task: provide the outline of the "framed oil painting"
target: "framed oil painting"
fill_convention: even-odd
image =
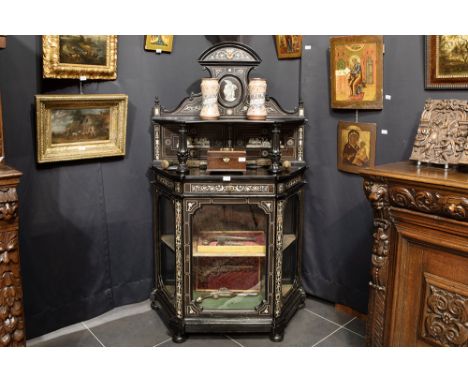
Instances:
[[[43,78],[71,78],[78,79],[83,76],[89,79],[111,80],[117,78],[117,36],[113,35],[42,35],[43,53]]]
[[[3,163],[4,159],[4,150],[3,131],[3,124],[2,107],[2,103],[1,94],[0,96],[0,163]]]
[[[468,35],[434,35],[432,36],[426,36],[426,89],[441,89],[468,88]]]
[[[145,35],[145,50],[157,51],[158,50],[169,53],[172,52],[173,46],[173,35]]]
[[[96,94],[92,95],[36,95],[37,150],[37,161],[41,163],[125,155],[126,133],[128,99],[127,95],[119,94]]]
[[[347,36],[345,37],[335,37],[330,39],[331,108],[354,109],[383,109],[383,36]]]
[[[278,59],[285,59],[300,58],[302,51],[302,35],[276,35],[275,37],[276,47]]]
[[[339,170],[346,172],[358,174],[361,169],[375,165],[376,123],[360,123],[339,121],[338,126],[338,147],[337,166]]]

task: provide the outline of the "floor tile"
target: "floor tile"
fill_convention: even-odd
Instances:
[[[284,338],[282,342],[274,342],[269,339],[269,333],[261,334],[231,335],[231,337],[244,346],[271,347],[279,346],[281,347],[304,346],[311,346],[318,341],[331,333],[338,328],[338,326],[315,315],[305,310],[299,310],[286,328]]]
[[[360,336],[365,336],[366,332],[366,322],[367,321],[356,318],[356,319],[352,321],[344,327],[356,333],[362,335]]]
[[[91,319],[87,321],[85,321],[85,325],[90,328],[92,328],[103,324],[112,321],[125,317],[132,316],[134,315],[151,311],[151,303],[148,299],[144,301],[139,303],[121,306],[113,309],[101,315]]]
[[[93,332],[105,346],[153,346],[165,340],[170,336],[166,327],[158,316],[156,312],[152,311],[122,318],[100,325],[90,328]]]
[[[337,324],[342,325],[350,321],[354,316],[348,314],[343,312],[339,312],[335,310],[334,304],[317,298],[311,297],[307,297],[305,304],[305,308],[333,322]]]
[[[158,347],[239,347],[236,343],[223,335],[188,334],[185,342],[179,344],[175,343],[171,340],[158,345]]]
[[[84,329],[82,330],[60,336],[52,339],[39,342],[29,343],[28,346],[37,347],[100,347],[101,345],[91,333],[88,329]]]
[[[318,347],[361,347],[365,346],[365,342],[364,338],[353,333],[343,328],[342,328],[323,341],[316,345]]]

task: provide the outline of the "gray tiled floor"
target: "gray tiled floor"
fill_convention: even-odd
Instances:
[[[224,335],[189,335],[187,340],[181,344],[176,344],[172,342],[169,332],[156,313],[152,311],[148,301],[118,308],[92,319],[28,341],[27,346],[73,347],[78,346],[131,346],[188,347],[265,346],[360,346],[364,346],[364,322],[353,316],[340,312],[336,312],[333,304],[309,296],[306,301],[305,308],[297,312],[285,330],[284,341],[277,343],[270,341],[268,334]]]

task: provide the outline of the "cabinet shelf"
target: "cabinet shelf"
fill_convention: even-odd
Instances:
[[[193,256],[195,257],[265,257],[265,253],[226,253],[222,254],[222,256],[218,253],[201,253],[194,251]],[[161,235],[161,242],[167,246],[167,247],[173,251],[175,251],[175,236],[170,234]],[[283,251],[285,250],[296,240],[296,236],[293,234],[285,234],[283,238]]]
[[[265,257],[265,253],[223,253],[222,256],[218,253],[206,253],[193,251],[193,256],[196,257]],[[175,252],[175,239],[174,235],[161,235],[161,242],[167,246],[170,250]],[[283,238],[283,251],[285,251],[290,245],[296,241],[296,235],[292,234],[286,234]]]

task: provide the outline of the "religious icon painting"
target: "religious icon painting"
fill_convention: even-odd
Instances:
[[[338,151],[337,160],[337,166],[339,170],[346,172],[358,174],[361,169],[374,166],[375,164],[376,127],[376,123],[357,123],[353,122],[339,121],[338,128],[338,142],[337,147]]]
[[[431,36],[426,36],[426,89],[441,89],[468,88],[468,35],[435,35]]]
[[[276,35],[275,38],[276,45],[277,55],[279,59],[285,59],[300,58],[302,51],[302,35]]]
[[[145,50],[149,50],[156,51],[165,52],[169,53],[172,52],[173,46],[173,35],[145,35]]]
[[[383,109],[383,36],[346,36],[344,37],[335,37],[330,39],[330,65],[331,87],[331,107],[345,109]]]

